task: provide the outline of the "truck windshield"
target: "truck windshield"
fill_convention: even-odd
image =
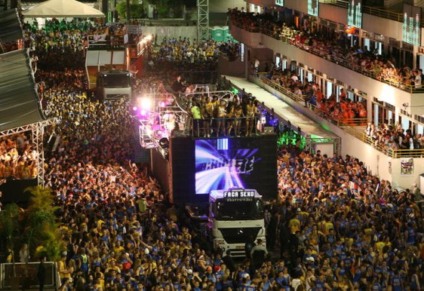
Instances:
[[[216,205],[215,211],[215,215],[216,219],[237,220],[245,220],[260,219],[264,217],[263,210],[263,205],[261,200],[255,199],[251,201],[236,201],[238,202],[231,201],[231,202],[223,200],[217,200]]]
[[[131,85],[131,77],[127,74],[112,74],[108,75],[103,75],[102,78],[102,83],[104,88],[123,88],[130,87]]]

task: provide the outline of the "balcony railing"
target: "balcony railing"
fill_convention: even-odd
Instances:
[[[365,131],[362,135],[360,139],[364,142],[371,145],[379,151],[390,157],[395,158],[420,158],[424,157],[424,150],[423,148],[417,149],[402,149],[394,148],[389,145],[384,144],[380,143],[376,143],[372,138],[372,137],[366,135]]]
[[[403,22],[403,14],[398,12],[392,11],[385,9],[368,6],[363,6],[362,9],[362,13],[377,16],[383,18],[401,22]],[[348,2],[350,1],[344,0],[323,0],[325,1],[320,1],[320,2],[348,9]]]
[[[268,125],[260,122],[263,120],[260,116],[256,116],[252,118],[241,117],[239,118],[229,118],[231,117],[224,118],[196,119],[190,118],[189,122],[191,130],[191,136],[195,138],[224,137],[258,136],[265,134],[272,134],[276,133],[276,126]]]
[[[336,64],[352,70],[370,78],[371,78],[410,93],[424,93],[424,88],[416,86],[412,86],[393,79],[385,79],[380,76],[374,72],[367,70],[356,64],[340,56],[335,56],[331,54],[324,50],[320,50],[311,46],[301,43],[297,43],[293,37],[282,34],[272,30],[267,29],[263,27],[251,27],[245,28],[241,24],[236,22],[232,22],[233,24],[242,29],[246,30],[250,32],[260,32],[273,38],[294,46],[305,51]]]
[[[361,118],[345,119],[341,120],[332,118],[324,112],[322,112],[318,107],[308,104],[309,109],[319,116],[329,121],[338,127],[342,127],[345,132],[359,139],[365,143],[370,144],[379,151],[392,158],[417,158],[424,157],[424,149],[400,149],[396,148],[376,142],[364,132],[364,127],[367,122],[367,118]],[[259,76],[260,80],[265,84],[282,93],[286,96],[295,101],[300,103],[304,102],[304,95],[295,94],[288,89],[278,84],[267,78],[265,73],[260,73]]]
[[[333,124],[337,126],[362,126],[367,124],[367,118],[348,118],[338,119],[334,118],[326,112],[322,110],[317,106],[309,103],[307,103],[307,107],[321,117],[329,121]],[[260,73],[260,80],[265,84],[284,94],[286,96],[295,101],[299,103],[305,103],[306,96],[297,94],[294,93],[285,87],[278,84],[272,80],[268,79],[265,75],[265,73]]]

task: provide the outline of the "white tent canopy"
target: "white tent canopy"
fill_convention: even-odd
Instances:
[[[85,4],[75,0],[49,0],[39,4],[22,13],[26,17],[105,17],[105,15],[100,11]]]

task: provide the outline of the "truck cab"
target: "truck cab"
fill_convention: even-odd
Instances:
[[[108,71],[103,71],[98,73],[97,78],[96,84],[97,96],[102,100],[118,100],[124,98],[130,100],[132,97],[132,75],[129,71],[115,70]]]
[[[228,190],[212,190],[209,195],[208,228],[211,234],[214,248],[223,250],[225,252],[229,250],[232,257],[241,257],[245,256],[245,243],[250,240],[254,242],[258,239],[262,239],[263,242],[266,242],[266,236],[264,216],[264,209],[262,197],[255,189],[230,189]]]

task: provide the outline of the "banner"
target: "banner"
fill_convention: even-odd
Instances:
[[[414,159],[412,158],[404,158],[406,159],[401,159],[401,163],[400,165],[401,171],[401,175],[412,175],[414,172]]]

